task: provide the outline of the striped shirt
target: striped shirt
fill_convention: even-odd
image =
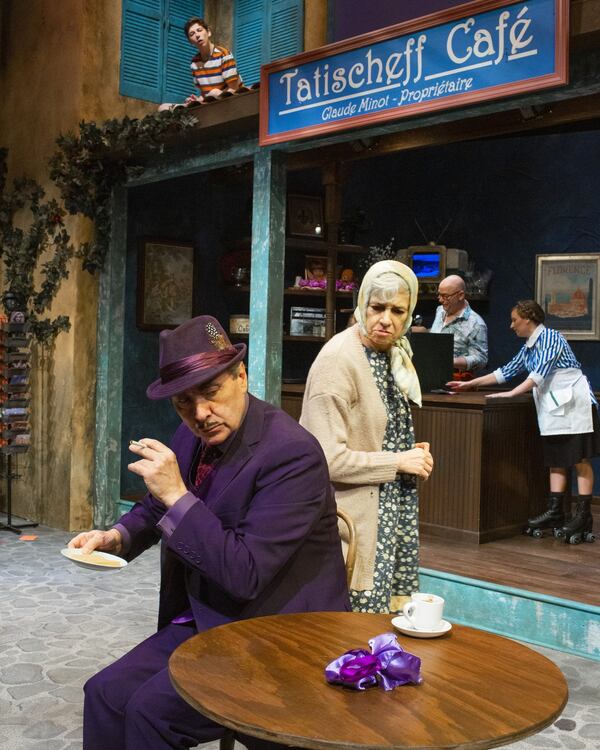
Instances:
[[[207,61],[203,61],[199,52],[191,61],[191,67],[194,84],[203,96],[207,94],[213,89],[226,90],[231,83],[241,82],[237,69],[236,62],[231,52],[225,47],[214,45],[211,55]]]
[[[576,368],[581,370],[581,366],[563,335],[557,331],[540,324],[528,339],[525,344],[511,361],[494,372],[498,382],[503,383],[521,373],[527,372],[529,377],[539,386],[543,383],[544,379],[556,369]]]

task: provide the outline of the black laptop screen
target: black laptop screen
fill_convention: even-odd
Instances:
[[[412,333],[410,337],[410,343],[413,350],[413,362],[419,378],[422,392],[426,393],[444,386],[446,382],[452,380],[453,374],[453,363],[454,335],[450,333]]]

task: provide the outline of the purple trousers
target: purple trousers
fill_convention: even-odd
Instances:
[[[83,750],[163,750],[195,747],[199,743],[219,739],[224,733],[224,728],[199,713],[179,696],[172,685],[168,673],[168,658],[178,646],[196,633],[195,626],[170,624],[137,646],[121,658],[98,673],[85,684]],[[253,750],[269,750],[282,746],[239,735],[237,739]]]

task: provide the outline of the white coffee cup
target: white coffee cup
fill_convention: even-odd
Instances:
[[[415,628],[419,630],[436,630],[441,626],[444,604],[444,599],[434,594],[420,593],[413,593],[411,596],[411,601],[405,604],[403,608],[403,614],[406,620]]]

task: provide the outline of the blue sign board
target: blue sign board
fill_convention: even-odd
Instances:
[[[567,81],[568,0],[530,0],[526,2],[475,2],[422,19],[426,26],[419,26],[419,19],[264,66],[261,78],[261,144],[279,142],[364,125],[417,113],[558,85]]]

